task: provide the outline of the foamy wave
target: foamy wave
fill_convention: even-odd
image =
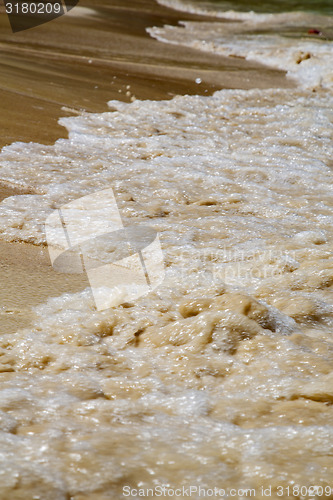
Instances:
[[[179,96],[169,101],[109,102],[113,111],[61,119],[70,136],[51,145],[14,143],[0,153],[0,176],[12,185],[33,188],[36,194],[8,198],[0,203],[0,231],[3,238],[45,243],[43,225],[48,214],[63,203],[112,186],[124,226],[148,224],[160,233],[167,275],[162,285],[141,299],[102,311],[96,311],[90,290],[56,297],[35,308],[32,328],[0,335],[0,370],[3,376],[0,390],[1,498],[57,500],[76,498],[122,498],[124,484],[188,486],[221,485],[225,488],[271,488],[272,479],[288,488],[295,479],[302,485],[330,484],[333,431],[326,423],[332,420],[332,296],[333,274],[332,251],[333,228],[332,185],[332,92],[328,90],[222,90],[209,97]]]
[[[2,178],[14,185],[33,188],[37,194],[7,198],[0,205],[0,226],[2,234],[8,239],[22,239],[39,243],[44,242],[43,225],[47,215],[52,209],[71,200],[108,186],[113,187],[127,216],[142,219],[154,217],[164,226],[168,218],[157,217],[166,210],[183,210],[187,199],[194,203],[207,198],[207,203],[219,203],[222,198],[237,194],[241,196],[237,207],[251,205],[246,209],[271,220],[272,211],[280,218],[286,209],[277,204],[273,210],[270,199],[278,190],[290,185],[290,179],[298,179],[299,186],[317,187],[316,197],[321,203],[329,185],[324,165],[332,156],[331,128],[330,120],[332,96],[330,92],[279,91],[275,89],[246,91],[224,90],[212,97],[186,96],[167,101],[137,101],[131,104],[112,102],[113,112],[68,118],[60,120],[69,130],[69,139],[60,139],[52,146],[18,143],[4,148],[0,156]],[[192,240],[193,226],[186,235],[183,225],[174,219],[171,234],[184,234],[183,246]],[[254,190],[260,202],[248,199],[247,193]],[[185,181],[191,194],[181,195]],[[257,234],[254,218],[253,235]],[[319,183],[318,175],[326,179]],[[126,202],[132,196],[136,202]],[[244,173],[249,171],[249,177],[244,177]]]
[[[245,12],[230,10],[224,11],[215,9],[212,7],[208,9],[201,6],[197,6],[190,2],[186,3],[180,0],[156,0],[159,4],[172,9],[184,12],[206,16],[215,17],[223,19],[239,20],[246,21],[250,20],[254,22],[261,21],[270,22],[280,22],[282,23],[303,20],[301,21],[308,20],[311,24],[315,21],[325,22],[329,19],[327,16],[310,14],[300,11],[284,12],[276,14],[270,13],[263,14],[252,11]]]
[[[331,62],[333,57],[333,43],[325,39],[324,35],[313,39],[278,35],[284,28],[300,28],[325,25],[330,18],[322,16],[298,12],[275,14],[260,14],[252,12],[242,12],[228,11],[224,12],[204,10],[187,4],[162,0],[161,3],[174,8],[227,19],[232,22],[224,23],[207,23],[183,22],[183,27],[167,26],[160,28],[151,28],[147,30],[152,36],[160,41],[177,45],[184,45],[200,50],[228,56],[235,56],[286,71],[288,76],[295,79],[305,88],[322,86],[327,87],[333,87],[333,71]]]

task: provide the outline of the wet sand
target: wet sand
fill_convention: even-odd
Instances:
[[[209,19],[177,12],[160,6],[153,0],[133,0],[126,3],[126,8],[121,1],[81,0],[80,5],[70,13],[51,22],[33,29],[13,34],[3,8],[0,12],[0,99],[2,103],[0,115],[0,126],[1,130],[0,147],[15,141],[32,141],[51,144],[59,137],[66,137],[66,130],[57,124],[59,116],[68,116],[81,111],[98,112],[107,111],[107,101],[113,99],[128,101],[134,96],[139,99],[168,99],[177,94],[200,94],[207,95],[220,88],[284,87],[292,85],[286,79],[283,72],[274,70],[237,58],[225,58],[197,51],[189,48],[175,47],[155,41],[144,31],[147,27],[177,24],[179,19],[200,21]],[[196,78],[201,78],[202,84],[195,83]]]
[[[72,144],[64,141],[44,154],[45,146],[20,144],[2,156],[8,179],[15,168],[12,185],[2,182],[1,197],[48,191],[47,210],[66,202],[48,192],[49,184],[72,197],[84,196],[85,185],[92,191],[117,183],[117,200],[125,221],[149,222],[163,235],[167,273],[162,289],[141,300],[96,314],[90,291],[46,302],[48,297],[81,290],[88,285],[84,275],[60,275],[51,268],[46,248],[16,242],[0,244],[0,268],[1,396],[0,400],[1,472],[0,499],[101,500],[123,497],[123,486],[166,484],[256,488],[259,499],[261,488],[272,487],[274,500],[279,485],[330,485],[332,465],[332,392],[331,305],[332,265],[330,261],[331,215],[330,173],[323,166],[332,156],[326,124],[330,123],[331,101],[323,92],[307,94],[299,90],[232,92],[211,99],[179,98],[174,102],[145,102],[119,108],[116,121],[90,117],[73,121],[71,131],[86,130],[87,135],[74,134]],[[8,125],[7,138],[50,142],[67,131],[53,127],[59,115],[107,109],[105,101],[111,98],[170,98],[173,92],[211,92],[217,86],[237,86],[287,84],[283,74],[248,65],[244,60],[217,58],[153,42],[144,34],[143,26],[176,21],[176,13],[149,12],[150,1],[105,8],[104,19],[69,17],[39,29],[4,40],[2,83],[7,93],[2,122]],[[46,219],[42,201],[20,196],[5,199],[2,205],[6,220],[1,226],[8,238],[30,238]],[[239,261],[244,265],[229,276],[224,269],[234,271]],[[17,191],[20,184],[30,186],[31,191]],[[10,115],[10,95],[17,115]],[[195,77],[204,80],[200,86],[194,83]],[[30,307],[45,302],[34,311]]]
[[[46,301],[48,297],[57,296],[63,293],[73,293],[81,290],[90,285],[84,275],[69,275],[55,272],[51,266],[47,252],[44,248],[22,243],[8,243],[0,240],[0,280],[1,284],[0,297],[0,331],[4,333],[14,332],[19,328],[28,327],[33,315],[31,307]]]
[[[70,14],[37,28],[12,35],[4,9],[0,10],[0,45],[1,49],[0,68],[0,99],[2,103],[0,113],[1,147],[17,141],[51,144],[59,137],[67,137],[66,130],[57,123],[59,117],[84,112],[100,112],[108,110],[107,101],[115,98],[128,102],[134,99],[169,99],[178,94],[195,94],[208,95],[221,88],[282,87],[291,86],[283,72],[269,69],[242,59],[220,57],[185,48],[170,46],[151,39],[145,32],[145,27],[177,24],[179,19],[208,20],[199,16],[189,15],[161,7],[152,0],[126,1],[126,8],[120,0],[110,2],[81,0],[79,8],[75,8]],[[31,318],[30,307],[46,300],[48,296],[56,296],[66,292],[75,292],[89,285],[85,276],[63,275],[55,272],[51,267],[46,249],[25,244],[0,242],[0,277],[2,285],[0,295],[0,328],[4,331],[14,331],[19,327],[28,326]],[[29,194],[3,182],[0,186],[0,200],[16,194]],[[202,79],[201,85],[195,82],[196,78]]]

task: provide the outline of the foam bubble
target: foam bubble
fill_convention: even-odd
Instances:
[[[152,294],[104,311],[97,311],[90,290],[53,298],[34,309],[33,325],[10,335],[3,331],[0,340],[1,389],[0,394],[1,485],[3,497],[61,499],[69,497],[120,498],[124,484],[187,486],[198,484],[209,487],[222,484],[226,488],[286,486],[295,480],[305,485],[328,484],[331,479],[332,429],[327,423],[332,419],[332,234],[332,93],[330,89],[221,90],[210,97],[179,96],[169,101],[110,102],[111,112],[62,119],[70,138],[58,140],[53,146],[16,143],[1,150],[1,177],[13,185],[34,189],[36,194],[6,198],[0,205],[0,229],[3,238],[45,243],[44,224],[47,215],[62,204],[111,186],[125,226],[149,225],[160,233],[166,269],[165,280]],[[197,26],[175,31],[175,37],[184,32],[198,40]]]

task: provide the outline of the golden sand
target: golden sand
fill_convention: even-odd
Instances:
[[[100,112],[108,110],[107,101],[116,99],[128,102],[132,99],[169,99],[178,94],[197,94],[208,95],[221,88],[286,87],[292,85],[286,79],[283,72],[271,69],[236,58],[226,58],[202,53],[193,49],[169,46],[152,39],[145,31],[146,27],[177,23],[179,19],[208,20],[195,15],[180,13],[160,6],[152,0],[126,2],[126,8],[122,2],[93,1],[81,0],[79,14],[74,9],[71,14],[34,29],[12,34],[3,7],[0,13],[0,45],[1,49],[0,72],[0,99],[2,103],[0,113],[1,147],[16,141],[52,144],[58,137],[67,137],[66,130],[57,123],[59,117],[72,115],[83,111]],[[47,250],[22,243],[10,243],[2,242],[0,246],[1,264],[1,328],[12,331],[29,322],[31,306],[64,292],[73,292],[84,288],[88,283],[84,276],[62,275],[54,271],[49,262]],[[0,201],[8,196],[28,193],[4,184],[0,186]],[[85,16],[83,8],[95,8],[96,15],[92,18],[90,9]],[[195,81],[198,76],[203,82],[199,85]]]
[[[126,1],[126,8],[120,0],[111,3],[103,0],[93,1],[82,0],[77,14],[75,8],[72,13],[37,28],[13,34],[3,8],[0,12],[0,100],[2,104],[0,114],[1,146],[17,141],[27,142],[31,141],[50,144],[60,137],[66,137],[66,131],[56,123],[59,117],[71,115],[81,111],[96,112],[107,111],[107,101],[116,99],[128,102],[132,99],[169,99],[178,94],[197,94],[208,95],[220,88],[286,87],[292,85],[285,78],[283,72],[271,69],[237,58],[227,58],[204,53],[185,47],[173,47],[154,40],[144,31],[147,27],[177,24],[179,18],[186,20],[208,20],[198,16],[177,12],[160,6],[152,0]],[[199,85],[194,81],[199,77],[203,82]],[[90,7],[85,16],[78,15]],[[91,17],[91,8],[97,13]]]

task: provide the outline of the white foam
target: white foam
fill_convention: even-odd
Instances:
[[[278,90],[221,90],[210,97],[180,96],[168,101],[109,102],[113,112],[61,119],[70,136],[50,146],[16,143],[3,149],[0,155],[1,177],[13,185],[35,189],[37,194],[6,198],[0,205],[0,229],[3,238],[45,243],[43,224],[50,212],[71,200],[112,187],[124,226],[150,225],[160,233],[167,277],[155,292],[125,305],[97,312],[90,289],[50,299],[35,309],[33,325],[14,334],[3,332],[0,338],[1,367],[8,371],[3,378],[0,393],[1,485],[4,497],[58,499],[87,495],[93,499],[105,494],[120,499],[123,484],[187,486],[198,484],[211,486],[268,488],[273,478],[285,486],[296,477],[304,484],[328,484],[331,479],[332,429],[328,424],[331,415],[332,385],[332,241],[333,237],[332,178],[332,90],[320,88],[315,93],[308,89]]]
[[[302,87],[308,88],[322,86],[331,88],[333,84],[333,71],[330,63],[333,59],[333,42],[326,39],[324,35],[320,37],[308,37],[307,30],[313,26],[330,25],[331,21],[329,17],[299,12],[292,12],[276,14],[261,14],[253,12],[217,11],[205,10],[190,4],[161,0],[161,4],[181,10],[203,14],[225,19],[231,22],[223,23],[182,22],[183,27],[171,26],[165,26],[161,28],[151,28],[147,30],[152,36],[163,42],[179,45],[184,45],[197,49],[227,56],[237,56],[269,66],[286,71],[288,76],[297,80]],[[292,29],[303,28],[305,37],[285,36],[278,34],[286,28]],[[252,34],[261,31],[265,34]]]
[[[248,21],[248,20],[259,21],[272,22],[275,24],[279,22],[283,24],[295,21],[314,20],[326,21],[329,19],[327,16],[299,11],[284,12],[278,13],[259,13],[252,11],[240,11],[230,10],[224,11],[220,9],[215,9],[211,4],[209,8],[206,8],[202,5],[195,5],[192,1],[172,0],[157,0],[159,4],[178,11],[225,19]]]

